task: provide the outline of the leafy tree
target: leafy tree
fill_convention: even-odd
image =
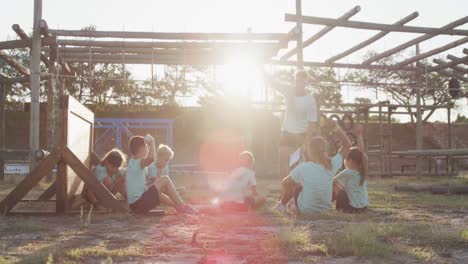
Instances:
[[[178,97],[199,97],[209,92],[211,87],[213,86],[208,79],[205,68],[185,65],[172,65],[164,68],[164,70],[161,75],[156,74],[153,81],[149,80],[145,82],[141,88],[141,91],[144,95],[146,103],[174,106],[178,105],[177,100]]]
[[[460,114],[457,114],[457,119],[456,117],[455,123],[468,123],[468,117],[465,116]]]
[[[450,103],[452,100],[448,92],[447,86],[448,78],[437,73],[429,73],[423,76],[416,74],[412,74],[404,71],[384,70],[354,70],[347,73],[345,80],[360,83],[365,87],[373,87],[364,89],[374,89],[389,94],[396,103],[404,105],[412,105],[416,104],[416,99],[417,89],[421,89],[421,106],[438,106]],[[395,56],[386,58],[378,62],[381,65],[391,65],[399,61],[404,57],[404,52]],[[431,117],[436,109],[424,112],[423,121],[425,122]],[[410,107],[406,107],[407,111],[412,112],[411,117],[411,122],[415,123],[416,114]],[[413,55],[407,54],[408,57]]]

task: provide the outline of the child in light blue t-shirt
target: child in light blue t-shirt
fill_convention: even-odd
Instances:
[[[169,170],[168,165],[169,161],[173,158],[174,154],[173,150],[168,146],[163,144],[160,144],[156,152],[156,161],[150,165],[148,166],[147,185],[148,186],[153,184],[156,180],[162,176],[169,176]]]
[[[326,211],[332,207],[332,195],[333,177],[341,167],[343,162],[343,157],[347,155],[351,146],[351,142],[345,133],[334,121],[330,125],[332,128],[330,135],[336,137],[341,141],[342,147],[336,155],[330,158],[328,154],[328,143],[323,137],[312,137],[306,145],[304,155],[305,161],[293,169],[289,176],[283,179],[282,183],[283,187],[283,191],[281,199],[273,209],[282,212],[288,211],[286,205],[294,198],[294,204],[293,208],[296,213],[314,213]]]
[[[358,146],[351,148],[348,154],[345,158],[344,162],[346,169],[339,174],[334,178],[333,195],[336,202],[336,209],[340,211],[351,213],[356,213],[364,211],[369,206],[367,187],[367,157],[363,151],[362,129],[358,124],[353,131],[358,141]]]
[[[106,154],[101,160],[98,165],[94,168],[92,172],[99,182],[103,183],[107,188],[110,191],[114,194],[120,193],[124,199],[126,198],[125,177],[126,172],[123,167],[125,163],[125,158],[123,154],[120,150],[114,149]],[[95,207],[93,208],[100,208],[100,203],[96,196],[94,192],[85,187],[83,194],[85,199]]]
[[[148,173],[148,166],[152,164],[156,155],[154,139],[151,135],[146,135],[145,137],[137,136],[132,137],[129,142],[129,148],[131,153],[131,157],[128,163],[126,178],[127,194],[129,206],[132,211],[136,213],[145,213],[153,209],[161,203],[166,205],[175,207],[179,213],[192,214],[198,213],[199,211],[186,204],[185,204],[177,192],[171,180],[168,176],[161,176],[152,184],[146,187],[146,180]]]

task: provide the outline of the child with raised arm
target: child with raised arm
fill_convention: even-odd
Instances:
[[[328,143],[323,137],[314,137],[309,140],[305,147],[305,162],[301,163],[291,171],[290,175],[283,179],[283,191],[281,199],[273,209],[282,212],[287,212],[286,206],[291,199],[294,199],[296,212],[304,214],[322,212],[328,210],[332,207],[332,194],[333,178],[342,166],[343,158],[347,156],[351,145],[350,141],[345,133],[334,121],[330,121],[331,135],[338,138],[342,142],[342,147],[336,155],[330,158],[328,154]]]
[[[100,161],[98,165],[93,169],[93,173],[99,182],[103,183],[113,194],[120,193],[124,199],[126,198],[125,177],[126,171],[123,167],[125,164],[125,159],[124,155],[121,151],[117,149],[113,149],[106,154]],[[84,194],[85,199],[95,207],[93,208],[100,208],[100,203],[95,194],[90,190],[85,187]]]
[[[266,199],[264,196],[257,193],[255,173],[253,169],[255,161],[252,153],[245,151],[239,154],[239,167],[232,172],[227,180],[226,188],[222,195],[223,201],[220,207],[229,210],[236,210],[243,211],[248,209],[249,207],[253,209],[259,207],[265,203]]]
[[[152,185],[145,187],[147,174],[148,174],[147,167],[154,162],[156,149],[154,138],[150,135],[146,135],[145,137],[135,136],[130,139],[129,146],[131,157],[128,163],[126,178],[127,194],[129,206],[132,211],[136,213],[145,213],[153,209],[161,203],[170,206],[175,207],[179,213],[192,214],[198,213],[197,210],[184,203],[175,188],[172,182],[168,176],[159,177]]]
[[[163,144],[160,144],[157,149],[156,154],[156,161],[148,166],[147,185],[148,186],[153,184],[156,180],[162,176],[168,176],[169,174],[168,162],[173,159],[174,153],[172,149],[168,146]]]
[[[337,210],[349,213],[357,213],[365,211],[369,204],[368,200],[367,183],[368,160],[367,157],[363,151],[363,145],[362,128],[360,125],[356,125],[352,132],[357,137],[358,147],[352,147],[344,160],[345,169],[334,178],[333,187],[333,200],[336,200],[336,208]]]

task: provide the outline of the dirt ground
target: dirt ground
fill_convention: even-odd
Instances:
[[[468,263],[468,195],[433,195],[429,193],[405,193],[393,191],[396,184],[468,184],[468,177],[452,178],[411,178],[371,179],[369,183],[371,209],[364,214],[350,215],[339,213],[333,210],[323,214],[297,217],[275,213],[269,210],[281,192],[277,181],[259,180],[259,189],[269,197],[268,204],[261,211],[232,214],[205,214],[198,216],[182,216],[174,214],[168,208],[166,216],[132,216],[84,211],[83,215],[47,217],[0,217],[0,263],[201,263],[406,263]],[[193,197],[209,196],[206,191],[195,186],[187,185],[184,197],[189,201],[201,201]],[[0,195],[5,195],[9,186],[3,184]]]

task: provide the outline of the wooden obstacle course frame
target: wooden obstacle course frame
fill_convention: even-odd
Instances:
[[[89,189],[92,190],[104,206],[118,212],[127,213],[129,209],[120,202],[116,198],[105,186],[96,179],[90,170],[91,161],[95,159],[92,149],[92,132],[93,125],[90,126],[88,141],[89,146],[85,163],[69,148],[68,132],[70,119],[69,117],[73,115],[91,124],[94,124],[94,114],[70,96],[63,96],[60,100],[60,121],[62,125],[59,130],[59,146],[37,165],[35,169],[16,186],[0,203],[0,214],[7,215],[17,203],[21,202],[25,195],[45,176],[57,165],[57,179],[46,191],[42,193],[36,201],[47,201],[56,193],[56,208],[55,212],[11,212],[15,215],[23,213],[27,215],[43,215],[69,212],[68,204],[78,191],[78,189],[74,189],[68,184],[69,180],[78,181],[86,183]],[[74,173],[71,177],[70,170]]]

